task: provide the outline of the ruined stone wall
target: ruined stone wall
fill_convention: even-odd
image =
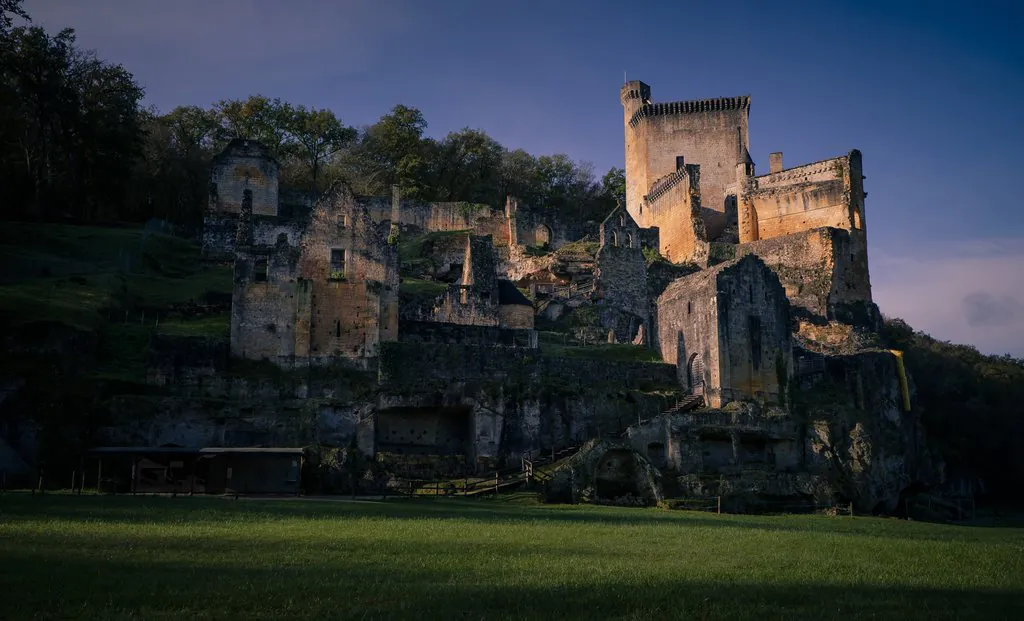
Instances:
[[[501,246],[509,244],[509,229],[504,210],[481,204],[462,202],[442,202],[430,203],[402,198],[399,210],[399,223],[408,226],[412,226],[428,232],[441,231],[457,231],[468,230],[477,235],[491,235],[495,244]],[[378,223],[392,220],[392,199],[388,197],[359,197],[358,202],[366,208],[371,219]]]
[[[717,269],[709,269],[673,281],[657,299],[657,339],[656,346],[665,362],[676,365],[678,381],[685,389],[698,390],[702,384],[706,392],[712,389],[717,391],[721,384],[719,353],[717,286]]]
[[[632,343],[641,325],[647,324],[649,319],[649,301],[647,297],[646,268],[640,244],[640,229],[624,207],[620,206],[611,212],[601,225],[600,246],[597,255],[597,267],[595,273],[601,310],[612,309],[631,315],[636,321],[614,317],[607,324],[603,322],[603,326],[613,330],[617,343]]]
[[[578,358],[552,357],[526,349],[503,347],[481,347],[466,345],[402,343],[398,342],[381,345],[380,384],[394,388],[422,387],[454,382],[490,381],[506,385],[547,383],[571,391],[599,385],[624,389],[642,389],[660,386],[669,387],[676,385],[675,368],[668,364],[648,362],[631,362]]]
[[[231,142],[220,155],[215,158],[211,172],[209,211],[216,212],[239,213],[245,191],[251,191],[253,215],[277,215],[279,184],[278,175],[279,167],[262,145],[254,141],[236,139]]]
[[[232,353],[240,357],[258,359],[295,355],[298,298],[303,294],[296,275],[298,256],[298,249],[283,242],[275,246],[242,248],[236,256],[234,267],[234,282],[232,299],[230,340]],[[266,264],[266,280],[256,278],[257,263]]]
[[[498,306],[498,325],[503,328],[522,329],[533,329],[535,321],[535,312],[534,307],[517,304],[502,304]]]
[[[485,292],[471,286],[451,285],[446,291],[442,300],[432,315],[434,321],[454,324],[478,326],[499,326],[497,291]]]
[[[232,314],[232,352],[239,357],[276,359],[342,357],[353,359],[374,358],[380,340],[396,340],[398,327],[398,291],[397,252],[386,241],[363,209],[357,205],[347,188],[337,185],[317,204],[308,226],[301,234],[298,248],[289,245],[289,237],[297,235],[298,229],[275,223],[264,228],[267,236],[277,233],[276,242],[272,247],[257,244],[238,248]],[[255,276],[257,263],[268,261],[267,279],[263,281]],[[342,258],[340,265],[332,265],[332,251]]]
[[[749,97],[719,99],[642,105],[626,121],[627,205],[634,216],[638,211],[638,198],[649,192],[651,183],[678,170],[677,157],[683,157],[685,162],[700,165],[702,170],[701,196],[704,209],[702,215],[710,239],[716,238],[725,226],[725,187],[735,181],[735,166],[745,162],[749,143],[748,132]],[[652,225],[640,217],[637,221],[644,227]],[[631,172],[636,181],[630,181]]]
[[[677,364],[681,384],[692,389],[702,388],[710,404],[715,408],[728,401],[751,398],[776,402],[792,368],[789,311],[784,291],[776,276],[756,257],[745,257],[679,279],[669,285],[658,300],[658,346],[664,360]]]
[[[798,315],[809,315],[827,319],[841,318],[849,314],[850,308],[871,304],[871,295],[865,234],[861,231],[850,231],[834,228],[821,228],[759,241],[741,244],[736,247],[736,255],[753,254],[759,256],[778,276],[792,305],[799,311]]]
[[[718,319],[721,373],[721,402],[753,398],[762,401],[778,403],[793,368],[790,317],[785,291],[774,273],[755,257],[747,256],[720,271],[717,279]]]
[[[707,263],[708,245],[704,222],[702,217],[701,170],[696,166],[688,166],[659,180],[645,197],[641,206],[643,227],[658,227],[659,253],[674,263],[693,262],[703,265]]]
[[[431,343],[484,346],[536,347],[536,341],[529,333],[533,331],[507,327],[464,325],[429,321],[401,320],[399,332],[399,341],[413,343]]]
[[[853,150],[849,155],[785,170],[753,179],[752,187],[739,198],[740,242],[756,241],[823,227],[834,227],[853,231],[864,229],[864,195],[860,153]]]

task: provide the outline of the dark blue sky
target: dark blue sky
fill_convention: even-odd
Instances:
[[[1024,1],[785,2],[668,2],[424,0],[356,0],[349,2],[206,0],[28,0],[25,8],[46,28],[76,27],[81,45],[125,66],[147,88],[147,101],[162,109],[260,93],[302,104],[333,109],[346,123],[365,126],[399,102],[422,109],[434,137],[465,127],[482,128],[505,145],[539,154],[563,152],[594,164],[598,174],[623,163],[622,113],[617,94],[624,75],[650,83],[655,101],[751,94],[751,151],[761,173],[767,169],[767,153],[782,150],[787,167],[841,154],[854,147],[863,151],[867,191],[866,216],[875,299],[886,314],[899,316],[939,338],[976,344],[985,352],[1024,355],[1024,224],[1019,185],[1024,119],[1016,109],[1024,91]]]

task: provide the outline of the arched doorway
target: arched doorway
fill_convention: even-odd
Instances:
[[[690,356],[687,367],[687,374],[691,393],[697,395],[703,395],[705,386],[704,376],[704,363],[702,355],[698,353],[695,353]]]
[[[541,224],[536,227],[535,232],[535,246],[545,246],[549,244],[551,240],[551,230],[545,225]]]

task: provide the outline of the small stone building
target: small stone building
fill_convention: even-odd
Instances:
[[[600,244],[596,258],[595,278],[597,285],[601,324],[613,333],[615,342],[622,343],[632,343],[642,333],[649,317],[649,304],[647,290],[646,267],[640,240],[640,228],[621,203],[606,218],[600,225]]]
[[[681,382],[695,394],[703,394],[708,404],[716,408],[733,400],[754,399],[769,402],[781,401],[792,367],[792,350],[789,307],[785,292],[776,275],[756,256],[748,255],[678,279],[668,286],[657,302],[659,348],[665,362],[676,363]]]
[[[379,342],[397,340],[398,322],[398,282],[397,253],[346,186],[338,183],[318,202],[296,246],[292,244],[283,232],[271,246],[257,243],[252,237],[251,223],[243,213],[238,222],[231,329],[231,351],[236,356],[300,364],[318,359],[349,359],[363,364],[376,356]]]

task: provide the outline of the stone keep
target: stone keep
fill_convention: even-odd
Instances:
[[[701,167],[700,215],[709,238],[714,240],[726,227],[726,187],[734,183],[737,166],[750,165],[750,175],[753,171],[748,149],[748,119],[750,100],[749,96],[663,103],[652,103],[650,86],[640,81],[629,81],[621,88],[620,98],[624,111],[626,181],[626,207],[641,227],[659,226],[664,239],[666,225],[679,226],[667,218],[673,211],[664,207],[654,214],[651,203],[664,203],[674,197],[664,197],[652,191],[676,176],[683,176],[687,163]],[[664,254],[675,261],[687,260],[678,248]]]

